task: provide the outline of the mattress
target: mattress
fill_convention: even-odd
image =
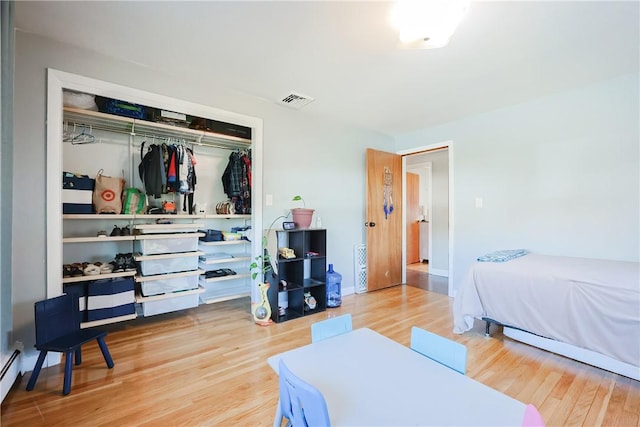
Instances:
[[[454,332],[460,334],[473,328],[474,318],[486,318],[545,337],[597,352],[634,366],[640,366],[640,263],[529,254],[503,263],[481,262],[474,264],[458,290],[453,306]]]

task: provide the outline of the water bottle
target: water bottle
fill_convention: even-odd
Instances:
[[[329,264],[327,273],[326,274],[326,286],[327,300],[326,304],[328,308],[337,307],[341,305],[341,281],[342,277],[340,273],[336,272],[333,268],[333,264]]]

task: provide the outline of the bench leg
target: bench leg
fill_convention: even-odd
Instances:
[[[73,351],[65,352],[65,369],[64,376],[63,395],[68,395],[71,390],[72,369],[73,363]]]
[[[41,350],[39,355],[35,366],[28,383],[26,389],[27,391],[31,391],[34,387],[37,380],[48,351],[44,350]]]

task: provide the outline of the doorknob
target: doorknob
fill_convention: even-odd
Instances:
[[[375,225],[375,222],[365,222],[365,227],[375,227],[376,223]]]

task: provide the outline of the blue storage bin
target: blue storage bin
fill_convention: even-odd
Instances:
[[[125,278],[101,279],[88,283],[87,302],[87,321],[93,321],[128,315],[135,313],[135,305],[134,282],[132,277]]]
[[[63,189],[62,194],[63,214],[89,214],[93,213],[92,195],[94,190],[95,180],[86,175],[82,175],[70,172],[63,172],[62,181]]]

